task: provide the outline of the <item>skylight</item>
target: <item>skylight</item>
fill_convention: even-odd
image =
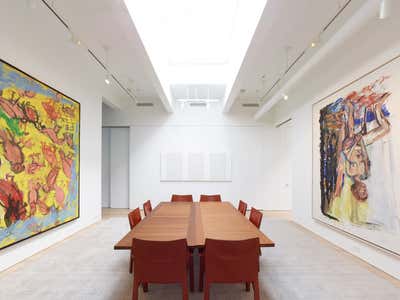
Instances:
[[[222,85],[231,86],[233,81],[236,77],[239,68],[252,37],[267,0],[125,0],[126,5],[161,83],[167,97],[171,97],[169,90],[171,85],[198,84]]]

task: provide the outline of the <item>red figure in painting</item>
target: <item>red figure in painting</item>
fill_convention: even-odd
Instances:
[[[11,168],[12,171],[17,174],[22,172],[25,168],[23,164],[24,160],[24,156],[21,149],[20,145],[15,141],[14,137],[8,129],[3,129],[1,130],[0,131],[0,143],[2,144],[5,158],[10,162]]]
[[[42,143],[42,151],[44,155],[45,158],[50,165],[51,166],[53,167],[57,165],[56,150],[56,149],[54,146],[45,144],[46,143]]]
[[[64,203],[65,195],[61,187],[54,185],[55,192],[56,196],[56,201],[58,205],[59,205],[61,209],[64,208]]]
[[[27,173],[30,174],[34,174],[43,167],[45,166],[44,163],[40,163],[39,161],[40,157],[40,153],[34,153],[28,156],[31,160],[31,162],[27,164]]]
[[[25,204],[23,201],[23,194],[14,181],[14,176],[6,175],[6,179],[0,179],[0,205],[6,210],[4,217],[5,222],[8,228],[12,224],[19,220],[23,220],[27,218]]]
[[[58,137],[57,135],[61,128],[60,126],[56,125],[55,124],[54,128],[42,128],[41,131],[43,133],[50,138],[50,140],[54,143],[58,145],[61,145],[64,141],[64,139]]]
[[[47,177],[47,181],[45,185],[43,187],[43,191],[45,191],[47,193],[54,189],[54,187],[57,177],[59,173],[60,168],[59,167],[55,167],[51,169]]]
[[[46,102],[42,102],[42,105],[50,119],[54,121],[56,121],[60,116],[60,115],[56,110],[54,106],[53,100],[51,99],[50,99]]]
[[[72,166],[73,160],[71,157],[71,155],[66,155],[61,149],[59,152],[62,163],[62,166],[64,174],[69,178],[71,178],[72,170]]]

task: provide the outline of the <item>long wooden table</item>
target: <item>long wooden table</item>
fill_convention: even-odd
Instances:
[[[194,248],[202,248],[205,244],[205,238],[219,239],[224,240],[240,240],[258,237],[260,241],[260,247],[275,247],[274,242],[258,229],[229,202],[196,202],[192,203],[182,202],[161,202],[155,209],[119,241],[113,248],[117,250],[126,250],[131,248],[133,238],[156,241],[165,241],[186,238],[189,247]]]

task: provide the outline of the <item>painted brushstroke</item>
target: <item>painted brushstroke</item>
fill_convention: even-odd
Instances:
[[[0,62],[0,249],[76,218],[79,216],[79,136],[80,108],[78,103],[43,84],[3,62]]]
[[[383,76],[357,91],[353,91],[346,96],[338,99],[320,110],[320,180],[321,199],[320,208],[323,215],[339,222],[368,227],[372,229],[379,229],[384,228],[391,231],[390,224],[387,224],[387,219],[390,215],[390,207],[385,207],[385,203],[389,203],[393,193],[393,188],[391,184],[390,159],[390,142],[389,135],[391,130],[390,115],[388,105],[391,100],[391,93],[385,87],[385,82],[389,77]],[[386,200],[378,204],[373,202],[378,198]],[[384,212],[378,212],[384,208]]]

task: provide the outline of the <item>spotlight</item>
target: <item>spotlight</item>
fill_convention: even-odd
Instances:
[[[313,48],[317,46],[317,43],[315,42],[311,42],[310,47]]]
[[[383,20],[384,19],[388,18],[390,13],[389,14],[390,6],[390,1],[388,0],[382,0],[380,1],[379,12],[379,19]]]
[[[105,78],[105,83],[108,85],[111,83],[110,76],[108,73]]]
[[[283,100],[285,100],[285,101],[289,99],[289,96],[285,94],[283,94]]]

